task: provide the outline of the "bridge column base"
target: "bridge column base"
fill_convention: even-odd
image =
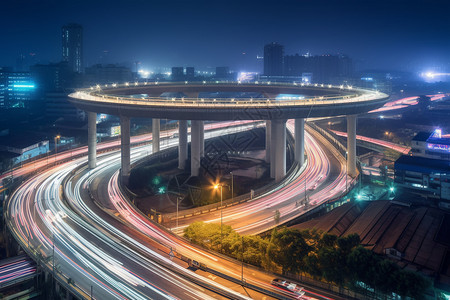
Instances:
[[[160,151],[160,119],[153,118],[152,121],[152,153],[155,153]]]
[[[130,166],[130,117],[120,116],[121,136],[121,169],[122,179],[123,183],[127,184],[131,169]]]
[[[186,161],[188,157],[188,147],[187,120],[179,120],[179,134],[178,139],[179,137],[178,154],[179,154],[178,161],[178,168],[183,171],[186,167]]]
[[[304,134],[304,127],[305,121],[304,117],[299,119],[295,119],[295,145],[294,150],[295,156],[295,160],[299,165],[303,165],[305,160],[304,151],[305,147]]]
[[[270,163],[271,161],[270,151],[271,137],[271,122],[272,121],[268,120],[266,122],[266,134],[265,151],[265,161],[266,163]]]
[[[277,182],[281,181],[286,174],[286,120],[271,120],[271,143],[270,147],[271,151],[271,175],[275,180]]]
[[[97,149],[96,123],[97,113],[93,112],[88,112],[88,161],[88,165],[89,169],[94,169],[96,166],[96,147]]]
[[[347,175],[354,177],[357,175],[356,164],[356,123],[357,115],[348,115],[347,118],[347,153],[348,151],[347,160]]]
[[[201,143],[200,136],[200,129],[202,121],[192,120],[191,123],[191,176],[198,176],[200,171],[200,141]]]
[[[205,152],[204,135],[204,121],[198,121],[200,122],[200,126],[199,130],[200,134],[200,156],[201,158],[205,157]]]

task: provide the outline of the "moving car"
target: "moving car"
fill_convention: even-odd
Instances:
[[[298,284],[287,281],[283,279],[277,278],[276,278],[272,280],[271,284],[277,287],[290,292],[294,294],[298,300],[299,299],[305,294],[305,293],[302,286],[301,288]]]

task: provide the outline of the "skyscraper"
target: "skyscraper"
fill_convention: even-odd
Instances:
[[[264,75],[269,76],[279,76],[283,75],[283,64],[284,48],[285,47],[275,42],[270,43],[264,46]]]
[[[75,24],[69,24],[62,27],[62,55],[63,61],[68,62],[70,70],[74,72],[81,73],[83,70],[83,29],[81,25]]]
[[[171,75],[172,81],[180,81],[184,80],[185,77],[184,72],[184,68],[182,67],[172,67],[172,71]]]

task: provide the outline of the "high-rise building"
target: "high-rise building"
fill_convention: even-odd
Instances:
[[[0,68],[0,108],[30,108],[34,104],[33,100],[35,100],[35,84],[31,77],[29,72],[15,72],[10,68]]]
[[[307,72],[311,73],[312,71],[311,61],[309,56],[296,54],[294,55],[286,55],[284,58],[284,75],[289,76],[302,76],[303,73]]]
[[[394,181],[397,186],[412,193],[418,194],[429,200],[440,199],[439,206],[450,209],[450,139],[443,135],[441,129],[437,129],[433,132],[419,132],[413,139],[411,143],[411,155],[402,155],[396,161],[394,166],[395,170],[395,174]]]
[[[172,81],[180,81],[184,80],[185,76],[184,75],[184,68],[182,67],[172,67],[172,71],[171,75]]]
[[[230,73],[229,68],[230,67],[216,67],[216,78],[222,79],[226,79],[228,78]]]
[[[186,80],[193,80],[195,77],[195,71],[194,67],[186,67]]]
[[[284,50],[284,46],[274,42],[271,43],[264,46],[264,75],[269,76],[279,76],[283,75],[283,64]]]
[[[296,55],[286,55],[284,58],[284,76],[302,76],[306,73],[311,73],[313,82],[320,83],[342,84],[343,80],[348,80],[352,75],[352,61],[348,56],[342,55],[325,55],[315,56],[294,54]]]
[[[121,83],[127,82],[133,80],[133,75],[130,68],[123,66],[112,64],[105,65],[97,64],[92,66],[85,69],[84,84],[86,86],[94,85],[98,84]]]
[[[69,66],[67,62],[61,62],[59,63],[41,64],[37,64],[30,67],[30,72],[32,77],[36,83],[39,95],[48,91],[62,90],[67,88],[72,87],[74,79],[73,73],[70,71]]]
[[[68,94],[73,91],[73,88],[81,86],[80,74],[70,72],[68,62],[62,62],[54,64],[39,64],[31,67],[31,74],[36,83],[36,93],[39,100],[45,104],[45,114],[47,118],[57,119],[62,118],[67,121],[77,121],[84,120],[85,113],[72,105],[68,100]]]
[[[70,70],[78,73],[82,73],[83,69],[83,29],[81,25],[75,24],[69,24],[62,27],[62,55],[63,61],[68,62]]]

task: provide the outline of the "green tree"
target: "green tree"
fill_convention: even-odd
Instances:
[[[375,268],[374,285],[376,289],[384,293],[391,293],[396,291],[397,286],[396,275],[399,269],[399,268],[395,263],[388,259],[380,259],[376,265]]]
[[[397,285],[395,292],[400,295],[410,297],[416,299],[422,299],[425,291],[430,285],[430,282],[419,274],[409,271],[405,270],[401,270],[396,273]]]
[[[332,234],[327,233],[323,233],[318,242],[318,248],[320,249],[325,247],[332,248],[330,247],[335,247],[335,244],[337,240],[337,236]]]
[[[325,247],[319,250],[318,257],[319,265],[321,269],[323,278],[329,282],[334,282],[340,286],[344,283],[345,279],[343,270],[341,268],[341,260],[342,258],[339,252],[339,250],[333,247]]]
[[[271,256],[274,261],[282,267],[283,273],[287,272],[298,273],[304,266],[304,257],[311,251],[311,247],[307,244],[301,233],[295,229],[290,229],[285,227],[278,231],[273,231],[273,242],[275,247],[271,248]]]
[[[184,230],[185,237],[194,243],[212,250],[219,251],[222,245],[225,253],[229,253],[229,248],[231,243],[233,239],[232,235],[236,234],[232,228],[227,225],[223,225],[221,231],[220,224],[199,222],[195,222],[190,225]]]
[[[320,279],[322,276],[322,271],[320,266],[319,265],[319,260],[317,254],[313,252],[310,252],[303,260],[305,266],[304,271],[305,271],[311,275],[315,279]]]
[[[351,251],[347,258],[347,266],[349,271],[350,277],[350,281],[355,284],[357,281],[361,281],[370,286],[374,287],[375,268],[378,262],[379,258],[371,251],[360,245]]]

